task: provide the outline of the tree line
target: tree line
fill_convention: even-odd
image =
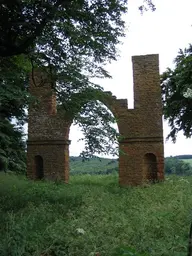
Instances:
[[[182,175],[192,175],[192,164],[191,164],[182,160],[182,159],[175,157],[166,157],[165,160],[165,174],[171,175],[169,174]],[[185,159],[189,159],[189,158],[182,158]],[[191,163],[192,163],[192,158],[190,158],[191,159]]]

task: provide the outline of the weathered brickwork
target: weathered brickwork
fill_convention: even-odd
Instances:
[[[118,99],[109,92],[104,93],[98,100],[102,101],[112,112],[116,118],[121,138],[119,142],[119,181],[120,185],[139,185],[148,181],[160,181],[164,179],[164,154],[163,143],[162,112],[161,95],[159,77],[159,60],[158,55],[147,55],[143,56],[135,56],[132,58],[133,66],[134,90],[134,109],[127,109],[127,99]],[[67,183],[69,179],[69,131],[73,120],[64,112],[57,111],[56,98],[48,79],[43,72],[34,73],[35,83],[33,78],[30,82],[30,93],[36,97],[37,102],[30,105],[29,110],[28,142],[27,159],[27,174],[29,178],[37,179],[42,177],[42,172],[45,179],[55,180],[59,179],[63,180]]]

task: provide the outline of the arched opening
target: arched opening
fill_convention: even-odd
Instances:
[[[40,180],[44,178],[44,170],[43,163],[43,159],[40,155],[36,155],[38,156],[35,156],[35,167],[36,179],[39,179]]]
[[[3,161],[4,160],[0,158],[0,173],[2,171],[6,172],[6,166],[7,168],[6,164],[6,163],[7,162]]]
[[[79,155],[89,146],[86,144],[86,140],[84,135],[82,131],[82,126],[76,125],[76,121],[74,121],[70,128],[69,137],[70,141],[71,141],[69,149],[70,154],[70,169],[69,174],[70,182],[77,181],[79,176],[81,176],[79,179],[83,182],[84,177],[86,182],[89,180],[94,183],[101,182],[105,179],[107,184],[111,179],[111,183],[112,182],[118,183],[118,167],[119,163],[118,158],[118,141],[114,146],[109,140],[109,146],[116,148],[117,155],[108,153],[106,149],[106,153],[99,153],[97,152],[92,155],[94,156],[87,160],[85,160]],[[94,128],[98,128],[99,123],[95,121],[94,116],[91,110],[90,117],[88,115],[86,120],[93,120],[91,125],[93,129],[94,135],[95,136],[93,139],[98,135]],[[103,107],[109,111],[112,116],[114,116],[107,106],[100,101],[98,101]],[[118,127],[117,123],[113,123],[112,126],[118,133]],[[92,132],[89,125],[89,129],[87,126],[87,131],[91,138]],[[102,136],[105,137],[105,135],[103,132]],[[101,126],[102,128],[102,122],[100,122]],[[108,139],[106,137],[106,142]],[[101,141],[102,144],[102,138]],[[113,150],[108,150],[111,151]]]
[[[144,174],[145,180],[153,182],[157,181],[157,174],[158,170],[157,165],[157,161],[156,156],[152,153],[147,153],[146,155],[145,153],[144,160]]]

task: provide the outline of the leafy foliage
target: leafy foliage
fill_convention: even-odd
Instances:
[[[85,158],[89,158],[95,154],[110,154],[114,156],[118,156],[118,140],[119,134],[117,130],[114,125],[116,125],[116,119],[110,111],[102,102],[104,97],[108,97],[103,92],[102,88],[98,86],[93,84],[90,89],[90,86],[79,88],[77,92],[70,87],[70,89],[63,85],[61,92],[58,93],[59,104],[60,102],[59,109],[61,111],[67,111],[69,119],[72,119],[74,124],[79,126],[84,136],[84,138],[79,139],[84,141],[85,145],[85,149],[80,155]],[[65,99],[64,101],[61,99]]]
[[[19,0],[12,3],[3,0],[0,5],[2,15],[0,20],[1,26],[0,53],[2,65],[5,71],[4,82],[9,85],[9,69],[13,70],[12,79],[14,83],[19,76],[23,78],[22,73],[27,62],[28,71],[38,67],[44,67],[52,82],[53,86],[57,93],[60,108],[69,109],[75,114],[75,122],[80,122],[82,129],[86,136],[86,152],[82,153],[86,157],[94,153],[106,152],[111,147],[107,146],[107,141],[113,141],[117,138],[114,129],[110,126],[109,121],[114,121],[114,119],[103,106],[94,100],[96,91],[102,91],[100,87],[90,82],[91,77],[111,77],[104,68],[107,63],[117,59],[118,53],[117,46],[120,42],[120,38],[124,36],[124,22],[121,16],[127,11],[126,0],[100,1],[101,0],[67,1],[56,0],[34,1]],[[22,112],[27,102],[25,98],[25,87],[21,80],[20,86],[15,84],[11,90],[15,95],[14,99],[18,99],[17,103],[14,107],[15,110],[20,111],[20,120],[24,117]],[[1,88],[1,95],[4,100],[3,105],[5,106],[9,105],[11,109],[13,97]],[[88,127],[87,123],[89,110],[91,115],[98,120],[94,129],[93,125],[95,121]],[[25,62],[19,72],[16,64],[21,58],[25,58]],[[82,104],[86,97],[90,95],[90,90],[93,96],[89,101]],[[102,141],[104,146],[100,147]],[[76,111],[80,111],[81,115]],[[104,138],[107,134],[108,138]]]
[[[5,171],[10,170],[19,173],[25,173],[26,169],[26,158],[25,154],[26,146],[24,141],[22,137],[22,131],[20,130],[12,124],[7,120],[5,119],[6,120],[1,120],[0,125],[0,171]]]
[[[70,50],[77,53],[81,51],[83,55],[90,56],[92,51],[95,51],[95,57],[103,48],[103,59],[114,51],[113,46],[117,43],[116,39],[122,32],[123,24],[121,20],[121,15],[126,9],[125,5],[126,1],[122,0],[108,1],[67,1],[58,0],[52,1],[31,1],[22,0],[11,3],[5,1],[1,1],[1,13],[2,11],[1,22],[2,26],[1,31],[2,36],[1,41],[1,56],[9,54],[10,55],[15,55],[23,53],[30,53],[37,43],[39,46],[37,50],[40,52],[53,55],[55,51],[60,52],[61,59],[70,53]],[[108,38],[111,34],[110,45]]]
[[[0,73],[0,170],[11,170],[15,172],[25,172],[25,151],[26,147],[24,141],[22,126],[25,122],[26,115],[25,111],[28,101],[27,85],[28,83],[27,66],[27,62],[23,56],[15,56],[17,57],[5,58],[0,59],[1,66]]]
[[[1,67],[0,72],[1,76],[0,83],[0,107],[1,127],[7,125],[13,129],[12,135],[16,126],[8,124],[15,117],[22,125],[25,121],[25,109],[30,98],[27,92],[27,73],[35,68],[44,67],[52,82],[53,87],[57,91],[58,101],[64,110],[69,109],[75,114],[75,123],[79,123],[85,135],[86,150],[81,154],[86,158],[95,153],[111,153],[115,154],[115,150],[111,145],[115,143],[118,135],[111,125],[115,120],[108,111],[99,103],[92,98],[90,102],[82,103],[92,88],[92,94],[94,97],[93,88],[95,93],[102,89],[98,86],[90,82],[90,78],[97,77],[103,78],[111,76],[104,67],[107,63],[117,59],[118,55],[118,50],[117,46],[124,35],[124,29],[125,23],[121,17],[127,10],[127,0],[53,0],[55,1],[45,0],[41,1],[37,0],[32,1],[26,0],[8,1],[2,0],[0,4],[1,17],[0,18],[0,30],[1,34],[0,43],[0,63]],[[151,1],[145,1],[144,6],[154,7]],[[5,149],[0,157],[5,163]]]
[[[0,65],[1,66],[0,73],[0,118],[8,118],[9,120],[14,117],[23,120],[25,116],[25,112],[24,108],[26,108],[28,101],[27,84],[28,86],[28,71],[30,70],[30,66],[28,66],[28,61],[24,56],[20,55],[15,57],[7,58],[0,58]]]
[[[178,132],[183,130],[183,134],[188,138],[192,136],[192,97],[190,97],[189,91],[192,90],[192,45],[188,45],[190,46],[182,51],[181,48],[175,60],[175,65],[174,69],[167,69],[167,71],[162,74],[161,79],[162,92],[163,96],[164,110],[164,115],[165,119],[167,119],[169,124],[171,128],[171,131],[168,137],[171,137],[174,142]]]
[[[118,133],[116,129],[112,125],[117,122],[114,117],[104,105],[97,101],[91,101],[87,103],[75,117],[75,123],[80,125],[79,126],[84,135],[83,140],[85,144],[85,149],[80,155],[84,158],[89,158],[93,155],[97,153],[98,154],[103,154],[117,156],[118,154],[118,143],[117,141],[118,137]]]
[[[2,54],[7,52],[6,47],[9,49],[9,53],[11,53],[9,42],[14,44],[13,48],[17,47],[22,49],[26,53],[24,49],[28,49],[27,53],[33,64],[41,66],[49,65],[52,76],[56,75],[56,80],[60,80],[64,83],[73,83],[78,82],[78,87],[80,87],[82,80],[86,78],[88,74],[95,76],[100,75],[104,78],[108,73],[102,69],[102,65],[112,60],[116,59],[117,51],[116,45],[120,42],[118,38],[124,36],[124,22],[121,15],[127,11],[126,0],[102,1],[90,1],[86,0],[82,1],[63,1],[59,0],[51,1],[26,1],[22,0],[11,4],[5,2],[1,4],[2,11],[4,15],[1,21],[2,27]],[[22,46],[23,42],[27,43],[30,47],[29,49]]]
[[[144,0],[144,3],[140,6],[139,7],[140,12],[143,14],[144,11],[148,11],[149,9],[153,11],[157,10],[156,9],[155,5],[154,4],[151,0]]]

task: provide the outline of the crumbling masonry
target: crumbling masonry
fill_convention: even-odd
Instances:
[[[120,153],[119,156],[119,185],[138,185],[148,181],[160,181],[164,179],[164,157],[163,142],[162,113],[161,94],[159,76],[159,59],[158,55],[146,55],[144,56],[136,56],[132,57],[133,66],[134,88],[134,109],[128,109],[127,99],[117,99],[109,93],[104,93],[103,97],[99,98],[111,111],[114,115],[117,121],[119,132],[123,137],[119,142]],[[38,73],[35,77],[35,86],[31,78],[30,85],[30,91],[39,101],[38,106],[30,105],[29,110],[28,139],[27,162],[27,176],[32,179],[39,179],[43,178],[51,180],[61,179],[67,183],[69,179],[69,131],[73,120],[66,117],[66,115],[57,111],[55,92],[52,91],[50,81]]]

